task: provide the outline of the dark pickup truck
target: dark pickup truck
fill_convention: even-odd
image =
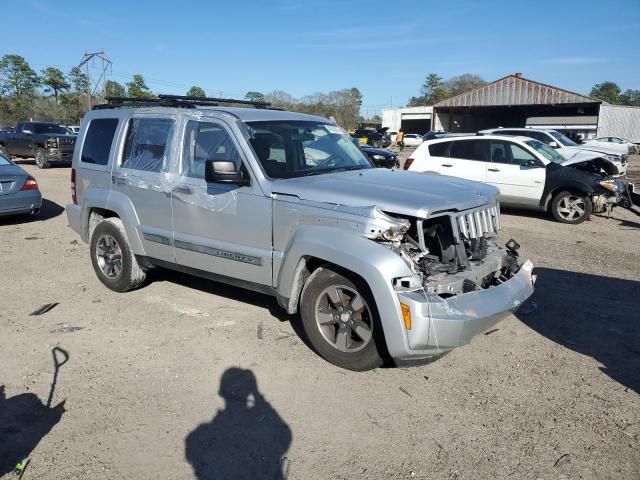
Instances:
[[[15,128],[7,132],[0,132],[0,153],[8,157],[34,158],[36,165],[40,168],[48,168],[51,163],[58,162],[70,163],[72,159],[76,136],[69,134],[67,129],[63,126],[55,123],[41,122],[22,122],[17,124]]]

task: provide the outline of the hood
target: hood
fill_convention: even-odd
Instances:
[[[592,145],[583,144],[578,146],[564,146],[563,148],[575,154],[581,152],[586,151],[594,153],[606,154],[620,156],[621,152],[614,147],[603,146],[599,145],[598,146]]]
[[[590,163],[602,169],[609,175],[617,175],[621,173],[616,163],[603,157],[603,153],[589,150],[576,149],[575,153],[561,164],[564,166],[576,166]]]
[[[38,135],[46,136],[49,138],[55,138],[76,140],[77,139],[77,135],[73,134],[40,134]]]
[[[368,153],[380,155],[384,156],[386,158],[394,155],[393,153],[387,150],[378,148],[370,147],[361,147],[361,150]]]
[[[292,195],[304,200],[355,207],[376,206],[381,210],[390,213],[425,218],[435,212],[446,211],[460,211],[485,205],[497,199],[498,191],[495,187],[472,181],[431,173],[403,172],[384,169],[365,169],[359,170],[277,180],[273,182],[272,190],[274,194]]]

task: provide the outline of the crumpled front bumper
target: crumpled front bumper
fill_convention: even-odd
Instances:
[[[426,294],[422,291],[402,292],[397,294],[401,303],[409,306],[411,313],[411,328],[406,330],[410,349],[405,359],[410,359],[430,356],[447,351],[470,342],[473,337],[485,331],[506,317],[530,297],[534,290],[535,277],[532,275],[533,265],[528,259],[513,277],[501,284],[484,290],[479,290],[448,298],[443,298],[434,294]]]

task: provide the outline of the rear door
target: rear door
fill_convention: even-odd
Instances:
[[[440,163],[440,173],[453,176],[486,183],[488,154],[488,141],[479,137],[478,139],[453,141],[449,153],[449,158],[444,158]]]
[[[147,256],[170,262],[175,262],[171,202],[171,192],[168,185],[167,174],[171,173],[171,153],[176,129],[174,116],[157,114],[138,114],[129,119],[126,129],[124,146],[120,160],[113,168],[111,200],[114,194],[121,194],[119,201],[130,201],[138,218],[140,234]]]
[[[545,184],[546,170],[543,163],[538,160],[534,155],[519,145],[510,141],[493,139],[489,141],[491,163],[488,164],[486,182],[499,188],[501,195],[501,201],[506,204],[535,206],[539,205]],[[527,165],[534,161],[538,166]]]

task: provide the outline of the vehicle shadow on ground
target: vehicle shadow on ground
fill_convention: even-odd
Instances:
[[[43,198],[41,208],[39,213],[35,215],[29,214],[6,216],[0,217],[0,226],[7,225],[15,225],[27,223],[31,223],[45,221],[56,217],[62,214],[66,210],[62,206],[52,201]]]
[[[534,296],[515,314],[521,321],[539,333],[559,344],[584,355],[588,355],[604,365],[601,370],[619,383],[640,393],[640,325],[637,320],[640,309],[640,282],[581,273],[545,268],[537,268],[534,273],[538,274]]]
[[[283,457],[289,448],[292,438],[291,429],[258,390],[256,379],[252,371],[234,367],[226,370],[221,377],[219,395],[225,400],[225,408],[217,411],[211,422],[201,424],[186,437],[185,444],[185,457],[193,468],[196,478],[200,480],[221,479],[258,479],[275,480],[288,478],[288,461]]]
[[[58,369],[69,359],[68,353],[61,348],[57,347],[52,350],[54,361],[54,376],[46,406],[34,393],[25,393],[6,398],[4,385],[0,386],[0,477],[13,471],[18,463],[26,461],[31,453],[38,444],[61,419],[65,411],[65,400],[52,408],[51,404],[57,380]]]

